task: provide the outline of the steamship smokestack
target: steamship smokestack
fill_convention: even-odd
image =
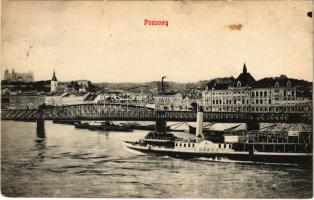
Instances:
[[[201,106],[197,113],[196,131],[196,141],[199,142],[203,140],[204,139],[203,128],[203,110]]]

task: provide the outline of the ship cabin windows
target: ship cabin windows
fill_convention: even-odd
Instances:
[[[232,149],[232,144],[218,144],[218,148],[223,149]]]
[[[176,142],[175,145],[176,147],[183,148],[191,148],[195,147],[195,144],[190,142]]]
[[[199,148],[200,151],[204,151],[217,152],[228,152],[233,151],[232,146],[232,144],[222,143],[215,144],[213,143],[205,143],[207,142],[203,143],[202,147]]]

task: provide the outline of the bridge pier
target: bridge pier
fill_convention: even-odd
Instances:
[[[46,137],[45,134],[45,121],[43,117],[43,111],[42,109],[38,109],[37,114],[38,114],[37,117],[37,125],[36,134],[37,138],[41,138],[42,139]]]
[[[166,133],[167,128],[167,124],[166,120],[156,120],[156,122],[155,129],[157,133]]]
[[[258,122],[247,122],[246,125],[246,129],[247,131],[258,130],[260,129],[260,123]]]

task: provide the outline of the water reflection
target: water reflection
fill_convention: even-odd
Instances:
[[[37,138],[46,138],[45,129],[45,121],[43,120],[37,120],[37,125],[36,134]]]
[[[46,149],[47,142],[46,139],[42,138],[38,138],[33,142],[35,142],[35,146],[37,153],[37,155],[36,160],[40,162],[42,162],[45,157]]]

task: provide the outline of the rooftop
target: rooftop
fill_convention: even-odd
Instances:
[[[254,78],[251,74],[247,72],[247,68],[245,63],[244,62],[243,68],[243,72],[235,79],[232,77],[227,77],[218,79],[214,79],[209,82],[208,81],[207,88],[210,89],[225,90],[229,88],[230,87],[244,87],[261,88],[282,87],[298,87],[296,86],[308,87],[308,88],[312,87],[312,83],[303,80],[291,79],[284,75],[282,75],[278,77],[269,77],[261,79],[257,81]]]

